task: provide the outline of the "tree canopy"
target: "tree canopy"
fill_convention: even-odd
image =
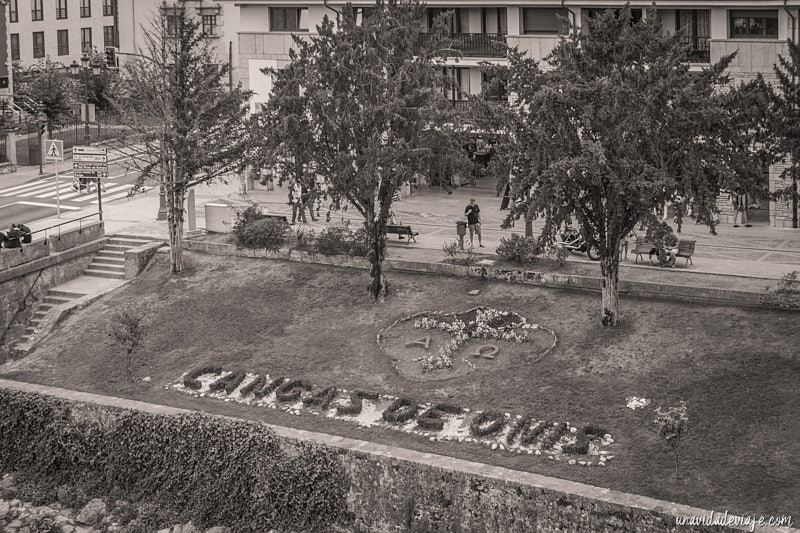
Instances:
[[[683,199],[692,201],[696,218],[715,231],[717,197],[722,190],[753,189],[767,166],[768,156],[755,143],[764,117],[746,113],[753,100],[763,96],[763,82],[734,88],[725,73],[732,55],[698,72],[689,65],[687,47],[681,44],[680,35],[666,35],[653,7],[640,21],[634,21],[629,6],[616,12],[608,10],[590,20],[584,29],[567,26],[548,60],[552,68],[545,69],[516,50],[510,51],[508,66],[496,72],[515,97],[514,105],[497,111],[499,126],[511,136],[507,155],[512,195],[520,199],[508,218],[543,218],[544,224],[540,239],[552,244],[565,226],[577,225],[588,243],[599,251],[603,280],[602,324],[612,326],[619,324],[618,273],[620,243],[639,223],[657,232],[661,226],[660,213],[666,201]],[[676,202],[678,230],[685,214],[685,203]]]
[[[273,94],[264,111],[263,123],[269,125],[272,139],[282,138],[267,151],[271,163],[293,161],[296,173],[325,178],[328,196],[334,208],[353,207],[363,216],[365,228],[370,240],[371,282],[368,290],[375,301],[383,301],[388,288],[382,265],[385,254],[385,229],[393,197],[402,183],[411,180],[416,172],[429,173],[434,153],[437,164],[457,169],[467,163],[456,133],[457,125],[442,89],[448,83],[443,73],[443,59],[453,53],[442,16],[422,40],[419,34],[426,30],[424,7],[417,1],[377,0],[374,8],[366,13],[347,4],[335,22],[326,16],[315,37],[295,37],[289,65],[274,74]]]
[[[180,0],[172,7],[163,2],[161,9],[169,17],[155,16],[150,29],[144,30],[143,45],[123,66],[123,88],[114,105],[129,127],[135,149],[129,150],[137,167],[141,170],[139,185],[149,178],[154,179],[163,187],[167,200],[172,272],[182,272],[182,242],[185,196],[192,186],[218,179],[223,180],[243,166],[249,140],[247,133],[246,118],[250,93],[238,87],[227,87],[229,64],[218,60],[214,46],[202,33],[199,21],[189,13],[184,1]]]

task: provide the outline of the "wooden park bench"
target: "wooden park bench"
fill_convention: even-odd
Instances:
[[[419,235],[419,232],[414,232],[410,226],[406,225],[386,225],[386,234],[397,234],[400,240],[407,236],[406,244],[410,244],[412,238],[416,244],[415,236]]]
[[[696,241],[687,239],[680,239],[678,245],[678,251],[676,254],[676,258],[686,258],[685,266],[688,266],[689,263],[693,263],[691,258],[694,252],[695,248]]]
[[[652,253],[651,253],[654,248],[654,244],[646,241],[637,239],[633,252],[635,256],[635,263],[638,263],[638,259],[643,258],[643,254],[647,254],[652,265]]]

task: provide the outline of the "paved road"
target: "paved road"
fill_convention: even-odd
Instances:
[[[85,208],[98,205],[98,196],[94,189],[90,193],[85,190],[76,191],[72,188],[73,174],[68,161],[63,164],[65,171],[57,180],[55,176],[32,180],[25,183],[0,189],[0,232],[13,223],[28,223],[56,215],[58,199],[60,201],[62,218],[70,218],[70,213],[79,211]],[[127,198],[139,174],[124,162],[111,162],[109,166],[109,178],[103,180],[105,189],[102,193],[102,203],[104,204]],[[153,187],[148,186],[142,191],[145,192]]]

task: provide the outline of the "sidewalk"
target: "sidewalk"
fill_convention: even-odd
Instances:
[[[767,282],[773,283],[788,273],[800,269],[800,230],[767,227],[735,228],[728,226],[719,227],[717,236],[710,235],[707,228],[699,226],[685,226],[681,234],[698,240],[693,266],[666,269],[635,263],[632,253],[621,264],[620,279],[684,284],[698,286],[734,286],[744,289],[763,290]],[[499,228],[506,213],[499,211],[500,198],[488,187],[462,187],[449,194],[437,188],[424,188],[395,204],[394,211],[400,219],[420,233],[415,244],[408,245],[389,236],[389,257],[433,261],[443,260],[442,244],[456,240],[456,220],[463,220],[463,209],[473,196],[481,208],[484,248],[475,248],[476,252],[492,257],[501,240],[513,233],[524,234],[521,222],[509,231]],[[166,221],[155,221],[158,208],[158,194],[156,188],[146,194],[104,205],[104,220],[107,234],[121,233],[141,235],[167,239]],[[201,185],[196,188],[197,228],[205,228],[204,204],[223,198],[242,200],[238,180],[228,184]],[[273,213],[291,216],[287,187],[275,187],[274,191],[249,191],[247,197]],[[588,260],[585,255],[572,254],[566,268],[588,275],[600,276],[599,264]],[[350,219],[352,227],[360,224],[360,215],[352,209],[341,213],[331,213],[331,224]],[[68,220],[51,218],[30,225],[35,230]],[[322,228],[327,210],[323,208],[321,222],[305,225],[311,228]],[[96,212],[90,208],[69,215],[75,218]],[[540,226],[534,224],[534,235]]]
[[[57,163],[46,163],[42,165],[42,174],[39,174],[39,165],[32,165],[18,166],[16,172],[7,174],[0,175],[0,188],[11,187],[23,184],[33,180],[47,178],[55,175],[57,165],[60,174],[65,174],[72,171],[71,151],[62,162]],[[109,149],[108,156],[109,164],[127,159],[129,156],[116,149]]]

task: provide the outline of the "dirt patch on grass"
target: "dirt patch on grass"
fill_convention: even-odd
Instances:
[[[630,298],[622,298],[623,326],[609,332],[599,327],[599,295],[461,278],[389,273],[393,291],[386,305],[370,304],[365,290],[370,278],[365,270],[187,253],[188,274],[177,278],[167,274],[167,258],[159,253],[151,270],[69,318],[27,358],[0,367],[5,377],[242,417],[394,445],[560,477],[702,507],[748,514],[800,514],[796,496],[800,491],[800,455],[794,451],[800,436],[800,390],[795,381],[800,372],[800,322],[796,313],[697,305]],[[306,379],[317,385],[411,397],[421,402],[449,401],[478,410],[498,409],[581,425],[591,422],[607,428],[614,437],[614,461],[604,468],[582,468],[527,455],[517,456],[451,442],[432,443],[415,436],[318,417],[294,416],[282,412],[194,397],[165,390],[165,386],[193,368],[212,363],[236,370]],[[458,375],[435,382],[413,379],[398,373],[376,343],[377,332],[405,316],[430,309],[460,311],[478,305],[511,311],[553,329],[559,338],[558,346],[541,361]],[[135,356],[135,377],[152,377],[152,382],[125,383],[124,356],[108,345],[111,315],[129,305],[148,316],[147,336]],[[682,479],[672,478],[673,455],[655,431],[653,407],[677,405],[681,399],[688,402],[690,431],[683,445]],[[624,405],[627,396],[651,398],[652,406],[634,412]],[[467,297],[467,291],[480,287],[478,297]]]

